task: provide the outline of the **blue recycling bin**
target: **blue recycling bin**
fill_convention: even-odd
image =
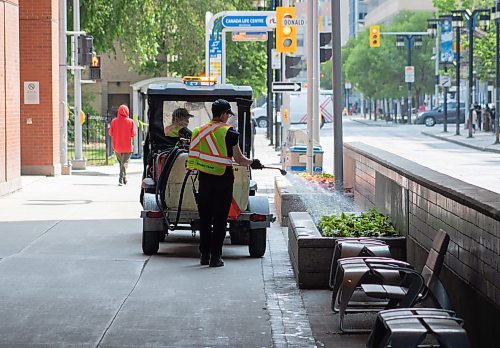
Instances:
[[[287,171],[298,172],[302,172],[306,171],[307,155],[307,145],[296,145],[291,147],[286,151],[284,160],[285,164],[285,168]],[[323,158],[323,149],[319,146],[313,146],[313,172],[322,172],[323,170],[322,166]]]

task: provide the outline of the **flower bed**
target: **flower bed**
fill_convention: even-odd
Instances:
[[[289,217],[288,240],[288,249],[297,282],[300,288],[305,288],[328,289],[331,263],[335,243],[335,239],[341,237],[332,232],[332,236],[323,236],[309,214],[304,212],[290,212]],[[360,235],[359,231],[347,235],[347,230],[355,230],[351,225],[366,226],[367,222],[359,222],[356,216],[369,215],[377,213],[370,211],[366,213],[356,214],[348,214],[342,213],[338,218],[328,218],[328,229],[324,222],[321,228],[325,234],[330,234],[326,230],[335,231],[343,229],[342,236],[353,236]],[[392,234],[392,229],[387,237],[376,236],[388,244],[393,257],[400,260],[406,260],[406,238],[397,234]],[[381,219],[378,213],[377,218],[385,223],[389,221],[385,217]],[[339,224],[332,222],[340,220]],[[346,227],[338,227],[343,224]],[[366,218],[359,218],[362,220]]]

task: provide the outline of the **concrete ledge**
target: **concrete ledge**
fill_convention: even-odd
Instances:
[[[59,164],[57,165],[23,165],[21,168],[21,174],[24,175],[36,175],[53,176],[60,175],[61,173],[61,165]]]
[[[309,214],[304,212],[290,212],[289,217],[288,240],[289,242],[288,249],[293,269],[299,288],[304,289],[329,289],[329,282],[330,270],[336,238],[332,237],[323,237],[317,228]],[[406,259],[406,237],[396,237],[394,238],[379,238],[389,245],[392,256],[402,261]]]
[[[14,192],[21,189],[22,187],[22,182],[21,177],[20,177],[9,180],[10,181],[0,183],[0,196],[3,196]]]
[[[299,196],[296,189],[292,185],[288,180],[283,177],[275,177],[275,184],[274,195],[276,214],[281,226],[287,227],[289,223],[289,213],[293,211],[298,212],[305,212],[306,208]]]

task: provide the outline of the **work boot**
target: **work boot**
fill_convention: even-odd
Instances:
[[[127,180],[125,176],[123,179],[123,184],[126,185],[127,184]]]
[[[121,178],[119,180],[119,186],[122,186],[123,184],[123,182]]]
[[[210,255],[208,254],[204,254],[202,253],[200,257],[200,265],[209,265],[210,259]]]
[[[222,256],[215,256],[210,259],[209,267],[220,267],[224,266],[224,263],[221,257]]]

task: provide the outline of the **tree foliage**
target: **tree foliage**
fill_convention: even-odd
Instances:
[[[399,98],[407,95],[406,83],[404,81],[404,68],[407,64],[407,49],[397,50],[395,43],[395,36],[384,35],[381,39],[382,46],[378,48],[369,48],[368,27],[365,32],[360,33],[357,37],[350,40],[343,52],[345,78],[351,82],[355,88],[370,98]],[[416,95],[432,92],[434,84],[433,79],[434,64],[431,60],[433,41],[424,36],[422,48],[412,48],[412,64],[415,68],[415,82],[413,88]],[[427,12],[412,12],[404,11],[395,17],[391,25],[382,27],[380,32],[421,32],[426,30],[427,20],[431,14]]]
[[[117,44],[124,53],[126,61],[137,72],[151,76],[178,75],[197,75],[203,72],[205,67],[205,12],[217,13],[221,11],[242,10],[252,10],[252,2],[248,0],[220,0],[202,1],[180,0],[81,0],[81,28],[94,37],[94,45],[97,52],[113,52]],[[261,67],[265,65],[265,44],[234,44],[228,41],[227,72],[228,81],[239,84],[250,84],[259,94],[265,89],[265,74]],[[71,26],[72,17],[70,14],[69,18]],[[71,3],[69,9],[72,14]]]

